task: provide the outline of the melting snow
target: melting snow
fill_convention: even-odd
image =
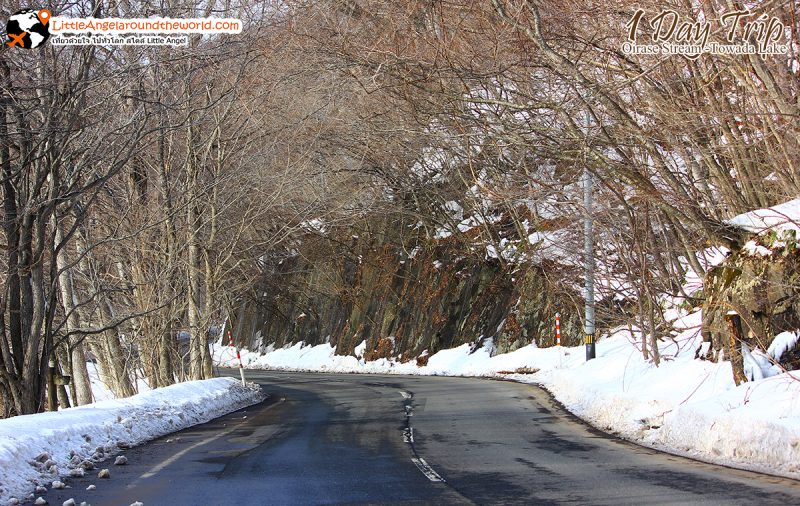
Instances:
[[[763,257],[772,255],[772,251],[764,246],[758,244],[753,240],[747,241],[742,249],[750,255],[753,256],[761,256]]]
[[[773,341],[766,352],[775,360],[780,360],[783,354],[790,349],[794,348],[797,344],[798,338],[800,338],[800,332],[782,332],[775,336]]]

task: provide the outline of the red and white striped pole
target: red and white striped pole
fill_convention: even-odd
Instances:
[[[561,340],[561,332],[560,313],[557,312],[555,315],[556,340],[556,345],[558,350],[559,356],[559,369],[563,365],[562,361]]]
[[[227,329],[229,341],[229,347],[234,350],[239,364],[239,369],[242,382],[243,386],[246,385],[243,369],[243,365],[239,350],[234,345],[230,328]]]
[[[555,317],[556,335],[556,346],[561,346],[561,332],[560,317],[560,313],[556,313]]]

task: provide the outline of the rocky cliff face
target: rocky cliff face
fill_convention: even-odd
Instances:
[[[749,247],[733,254],[720,265],[708,272],[705,282],[705,302],[703,306],[703,332],[705,340],[711,343],[707,357],[717,359],[723,349],[726,357],[736,359],[737,350],[732,348],[732,335],[739,330],[731,327],[730,315],[737,314],[740,321],[741,339],[750,349],[766,350],[779,332],[800,330],[800,257],[796,241],[764,237],[755,239],[763,244],[751,243]],[[795,350],[783,356],[782,365],[789,369],[795,369],[799,352]]]
[[[253,350],[303,341],[309,344],[328,342],[336,346],[337,354],[352,354],[356,346],[366,339],[368,359],[392,356],[410,360],[466,343],[487,345],[489,338],[498,352],[506,352],[531,343],[541,346],[554,345],[554,314],[562,313],[562,342],[576,346],[582,341],[580,315],[580,294],[550,282],[565,273],[552,276],[561,267],[512,264],[464,253],[464,245],[449,239],[434,241],[416,241],[413,249],[376,237],[352,238],[347,245],[323,238],[306,244],[307,250],[315,252],[313,258],[299,254],[273,265],[272,272],[260,282],[258,301],[244,306],[234,327],[243,344]]]

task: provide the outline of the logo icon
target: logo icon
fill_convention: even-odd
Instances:
[[[8,38],[4,43],[9,47],[19,47],[27,49],[32,49],[37,48],[43,45],[50,35],[48,25],[51,18],[51,12],[43,9],[39,10],[25,9],[17,12],[10,16],[6,26],[6,31]]]

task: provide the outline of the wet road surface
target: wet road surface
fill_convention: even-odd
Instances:
[[[129,505],[139,500],[146,506],[365,504],[637,504],[800,504],[800,482],[700,463],[646,449],[605,434],[583,424],[552,401],[547,393],[535,387],[509,382],[465,378],[311,374],[248,371],[248,379],[259,382],[270,397],[266,402],[126,451],[128,466],[113,466],[113,459],[100,466],[110,468],[111,479],[98,479],[95,471],[83,478],[67,478],[68,489],[51,491],[43,496],[53,505],[70,498],[94,505]]]

